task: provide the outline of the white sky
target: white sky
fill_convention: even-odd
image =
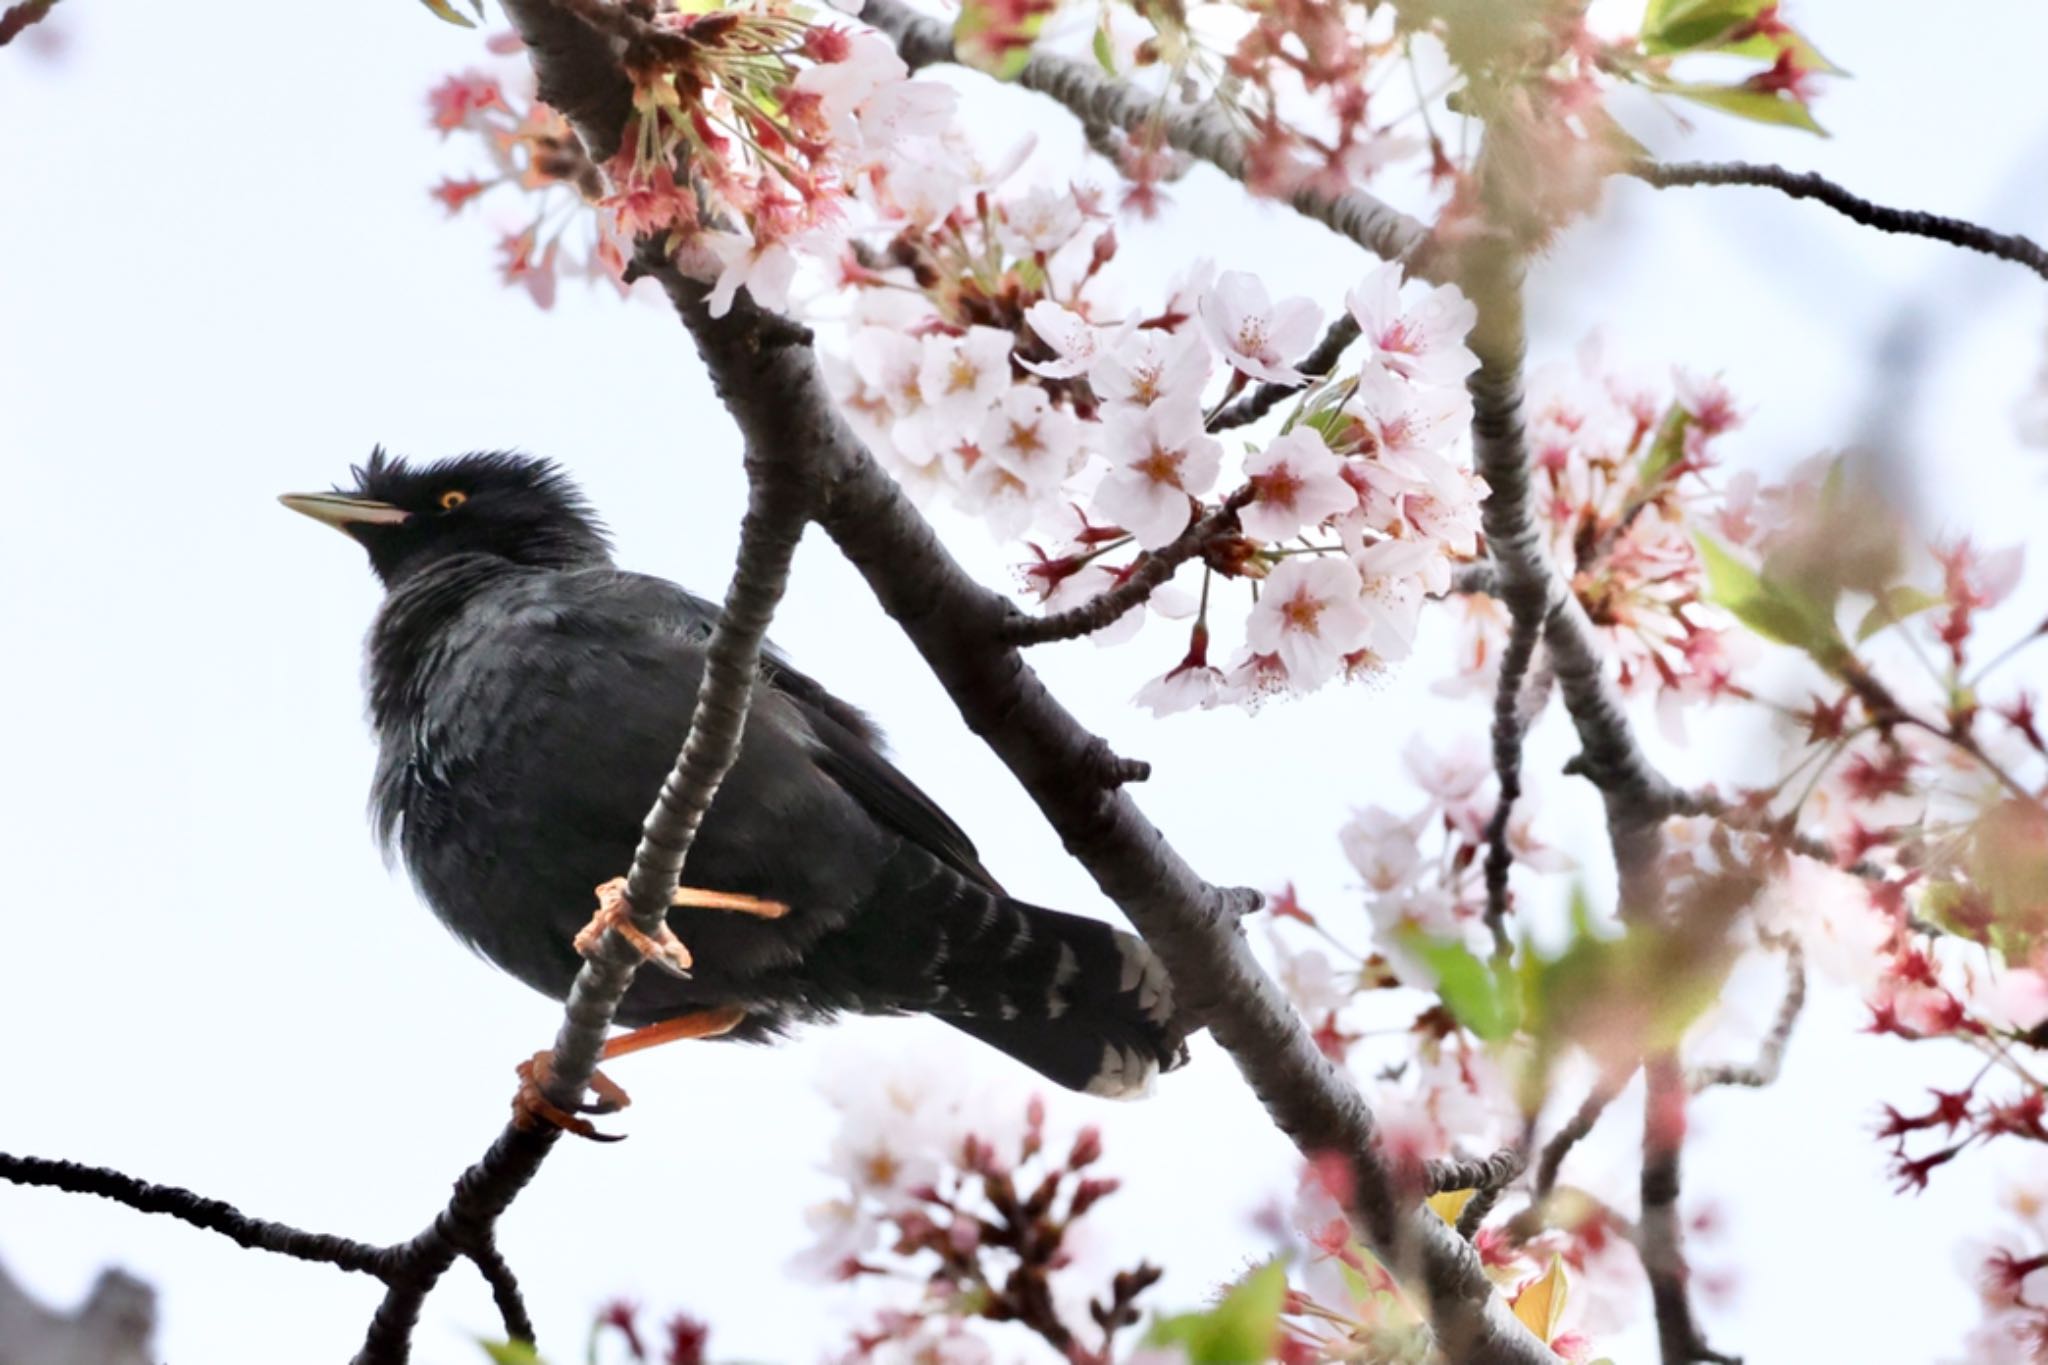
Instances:
[[[718,593],[742,500],[737,441],[667,313],[570,287],[552,316],[497,285],[483,223],[444,224],[424,187],[473,160],[424,129],[421,94],[441,73],[475,62],[478,42],[399,0],[341,8],[230,1],[204,7],[63,5],[61,61],[0,51],[0,122],[13,146],[0,301],[0,431],[10,513],[0,548],[0,619],[13,663],[0,679],[0,1034],[12,1043],[0,1149],[101,1163],[229,1200],[250,1213],[379,1241],[411,1235],[501,1124],[514,1061],[550,1037],[558,1008],[471,960],[378,862],[362,814],[373,749],[360,717],[359,646],[378,594],[353,547],[276,507],[277,491],[326,485],[378,440],[417,456],[516,445],[570,462],[614,525],[624,563]],[[1531,305],[1539,361],[1599,324],[1637,368],[1721,370],[1753,419],[1728,448],[1734,460],[1772,470],[1847,440],[1870,402],[1873,342],[1911,304],[1924,358],[1916,402],[1892,427],[1928,520],[2009,543],[2043,515],[2040,457],[2016,448],[2006,414],[2038,364],[2048,293],[2019,269],[1860,231],[1816,208],[1745,190],[1666,192],[1622,185],[1539,274]],[[934,1024],[857,1022],[777,1050],[671,1049],[617,1069],[637,1100],[619,1147],[564,1143],[501,1229],[547,1345],[572,1358],[595,1305],[618,1293],[709,1317],[720,1358],[807,1359],[843,1339],[845,1294],[784,1279],[834,1123],[817,1079],[915,1060],[990,1070],[986,1056]],[[1739,1296],[1705,1310],[1716,1343],[1753,1361],[1932,1360],[1957,1341],[1976,1311],[1952,1247],[1989,1220],[1995,1161],[1958,1162],[1918,1201],[1889,1195],[1870,1114],[1959,1065],[1854,1035],[1854,1005],[1824,996],[1808,1014],[1777,1090],[1702,1102],[1687,1189],[1726,1212],[1728,1231],[1698,1251],[1702,1268],[1740,1270]],[[1429,671],[1260,713],[1150,720],[1123,699],[1178,651],[1164,636],[1114,652],[1062,645],[1036,657],[1057,692],[1119,748],[1156,765],[1140,803],[1212,879],[1270,886],[1290,877],[1325,911],[1356,904],[1334,834],[1352,803],[1413,804],[1396,755],[1411,731],[1442,742],[1484,720],[1426,697]],[[2037,94],[2048,12],[2028,0],[1981,3],[1928,36],[1891,6],[1805,0],[1793,15],[1856,80],[1835,83],[1819,109],[1833,142],[1701,116],[1689,140],[1655,112],[1635,126],[1685,157],[1746,156],[1814,167],[1875,198],[2048,230],[2048,107]],[[0,1260],[42,1296],[75,1302],[103,1263],[120,1262],[160,1287],[164,1358],[220,1364],[343,1357],[354,1348],[379,1288],[110,1205],[0,1186]],[[1287,1153],[1222,1055],[1210,1047],[1143,1106],[1054,1097],[1055,1126],[1101,1121],[1126,1188],[1101,1218],[1112,1247],[1169,1264],[1156,1306],[1189,1305],[1258,1245],[1245,1219],[1288,1175]],[[1107,912],[836,556],[812,537],[775,635],[790,654],[888,726],[904,765],[954,813],[1020,895]],[[1204,177],[1178,192],[1187,215],[1124,237],[1139,283],[1198,250],[1333,301],[1364,263],[1272,206],[1244,206]],[[429,1303],[419,1359],[465,1363],[497,1320],[474,1277],[458,1270]],[[1569,750],[1554,717],[1535,749],[1547,833],[1597,848],[1594,805],[1554,772]],[[989,105],[1069,150],[1078,139],[1027,97],[1004,93]],[[949,526],[953,544],[993,582],[1004,559],[975,527]],[[1588,1159],[1630,1160],[1625,1116]],[[1651,1351],[1641,1333],[1608,1346],[1625,1363]]]

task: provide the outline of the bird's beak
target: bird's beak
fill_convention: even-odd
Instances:
[[[411,514],[391,504],[332,493],[282,494],[278,500],[286,507],[345,533],[356,525],[373,524],[393,525],[405,522]]]

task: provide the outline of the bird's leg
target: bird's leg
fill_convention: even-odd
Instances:
[[[628,1106],[631,1097],[600,1071],[594,1073],[590,1085],[597,1099],[572,1113],[549,1101],[542,1092],[552,1074],[552,1053],[542,1050],[517,1068],[521,1083],[513,1102],[515,1123],[525,1129],[547,1124],[593,1140],[614,1141],[618,1136],[601,1133],[581,1113],[610,1114]],[[624,878],[615,878],[596,888],[598,911],[573,941],[579,956],[593,956],[606,930],[615,930],[644,958],[684,977],[693,961],[688,949],[665,924],[652,936],[633,923]],[[721,1036],[745,1020],[744,1009],[728,1006],[681,1015],[612,1038],[602,1047],[601,1060],[607,1061],[670,1041]],[[774,919],[787,912],[787,905],[742,895],[678,888],[674,904],[739,911]]]
[[[737,1006],[725,1006],[677,1016],[612,1037],[602,1046],[601,1057],[606,1061],[674,1041],[716,1037],[726,1034],[743,1022],[746,1012]]]
[[[741,893],[722,892],[683,886],[679,886],[672,895],[671,906],[679,907],[713,909],[752,915],[764,919],[779,919],[789,912],[787,903],[759,898]]]

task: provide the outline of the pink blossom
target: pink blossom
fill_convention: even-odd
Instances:
[[[978,456],[969,467],[962,493],[962,505],[985,516],[998,535],[1008,537],[1022,532],[1064,480],[1078,445],[1077,423],[1069,411],[1053,407],[1043,389],[1018,385],[1010,388],[983,422],[976,445]]]
[[[1191,665],[1184,662],[1159,677],[1147,682],[1134,696],[1134,703],[1159,717],[1194,709],[1207,709],[1220,701],[1223,691],[1223,674],[1207,664]]]
[[[1089,383],[1098,398],[1110,404],[1146,405],[1175,400],[1199,403],[1213,361],[1209,346],[1195,331],[1171,332],[1156,328],[1146,328],[1118,337],[1113,344],[1101,347],[1088,370]]]
[[[1358,574],[1345,559],[1295,556],[1274,568],[1246,625],[1246,637],[1253,650],[1279,657],[1293,686],[1305,691],[1326,681],[1342,670],[1345,656],[1366,646],[1374,625],[1361,602]]]
[[[1470,397],[1463,388],[1426,388],[1405,382],[1385,370],[1371,368],[1364,372],[1345,410],[1359,419],[1372,439],[1365,456],[1410,487],[1449,491],[1457,486],[1457,467],[1449,456],[1471,424]]]
[[[1214,705],[1222,696],[1223,680],[1221,673],[1207,664],[1208,630],[1198,622],[1193,632],[1189,652],[1178,665],[1141,688],[1134,700],[1157,716]]]
[[[1434,546],[1419,540],[1385,540],[1365,547],[1350,556],[1355,572],[1362,577],[1364,586],[1360,600],[1361,609],[1370,623],[1370,644],[1374,654],[1387,661],[1405,657],[1411,650],[1419,614],[1428,594],[1426,573],[1442,561]]]
[[[965,426],[977,422],[1010,388],[1012,334],[999,328],[972,326],[960,337],[932,333],[923,338],[918,376],[919,393],[936,422]]]
[[[1259,540],[1278,541],[1356,506],[1357,494],[1343,476],[1342,464],[1313,429],[1298,426],[1272,443],[1265,451],[1247,457],[1244,467],[1257,492],[1239,516],[1245,534]]]
[[[792,85],[796,94],[817,99],[819,120],[831,137],[846,144],[859,144],[862,129],[856,111],[885,86],[906,80],[908,68],[889,41],[877,32],[860,31],[847,34],[843,59],[811,65],[798,73]]]
[[[712,232],[704,234],[704,244],[723,266],[707,300],[711,317],[723,317],[729,312],[738,288],[745,287],[758,306],[778,313],[786,308],[798,261],[789,244],[780,239],[758,242],[748,232]]]
[[[1081,231],[1083,216],[1072,193],[1039,186],[1021,197],[1004,203],[996,225],[996,235],[1003,248],[1014,256],[1027,258],[1039,254],[1051,255]]]
[[[1399,264],[1388,263],[1377,268],[1347,295],[1347,307],[1360,326],[1368,349],[1366,368],[1380,366],[1415,382],[1438,386],[1459,385],[1478,365],[1477,359],[1463,342],[1476,321],[1476,309],[1454,285],[1432,287],[1411,307],[1405,307],[1401,298],[1403,277]]]
[[[1411,880],[1420,864],[1418,821],[1401,818],[1382,807],[1372,806],[1355,812],[1352,819],[1342,827],[1339,837],[1345,854],[1374,893],[1385,894],[1399,890]]]
[[[1178,402],[1112,412],[1108,426],[1111,471],[1096,488],[1095,504],[1102,514],[1131,532],[1143,549],[1158,550],[1179,535],[1190,522],[1194,499],[1208,492],[1216,480],[1222,457],[1222,444],[1204,434],[1202,411],[1192,403]]]
[[[1262,282],[1254,275],[1236,271],[1224,273],[1201,299],[1200,316],[1209,338],[1234,368],[1256,380],[1297,385],[1306,382],[1306,377],[1289,362],[1312,347],[1321,321],[1321,310],[1308,298],[1296,297],[1272,304]]]
[[[1109,329],[1097,326],[1078,314],[1048,299],[1042,299],[1031,306],[1025,313],[1026,324],[1057,354],[1054,360],[1043,362],[1020,360],[1025,369],[1047,378],[1062,379],[1074,377],[1089,369],[1100,351],[1115,335]]]
[[[1439,804],[1453,806],[1469,801],[1493,774],[1491,757],[1485,746],[1477,737],[1468,733],[1458,736],[1445,751],[1434,750],[1419,734],[1412,735],[1402,749],[1403,764],[1419,786]]]

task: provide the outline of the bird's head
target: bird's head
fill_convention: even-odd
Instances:
[[[604,528],[570,478],[551,461],[505,452],[473,453],[422,465],[390,457],[378,446],[366,464],[352,468],[353,486],[326,493],[288,494],[280,498],[285,506],[344,532],[364,547],[379,578],[388,586],[444,558],[460,554],[485,554],[530,567],[566,568],[609,561],[609,542]]]

